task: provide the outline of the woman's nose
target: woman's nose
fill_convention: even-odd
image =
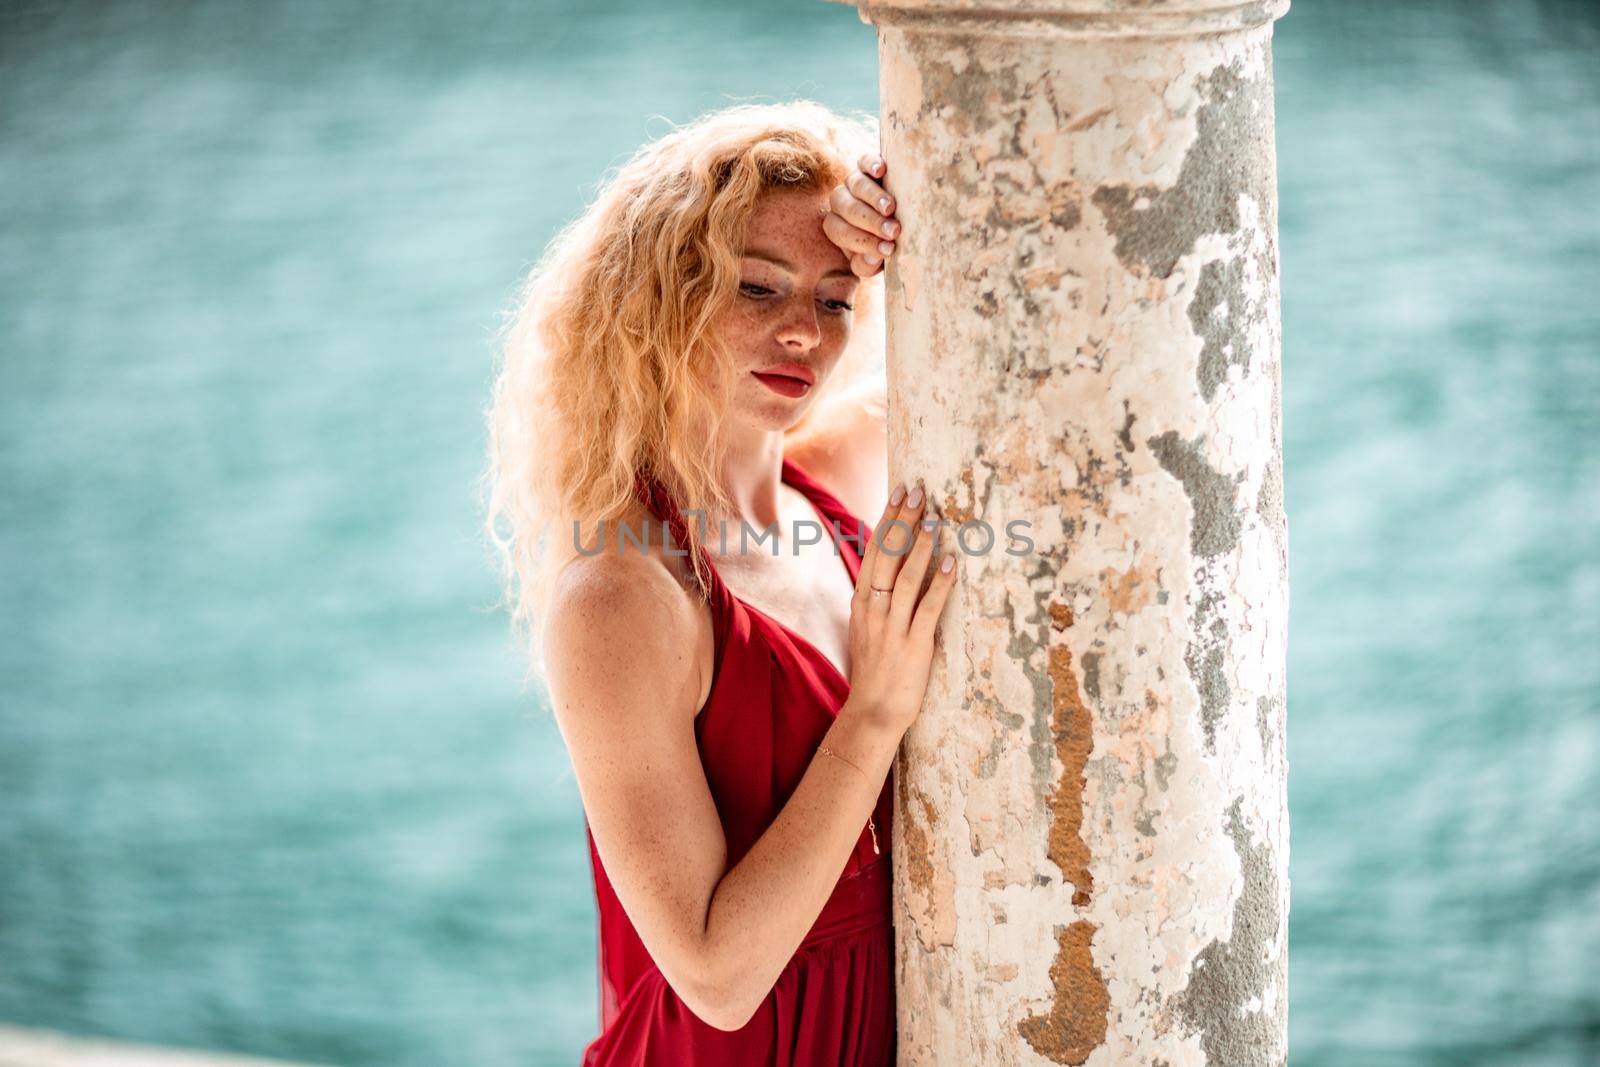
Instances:
[[[809,300],[795,302],[798,306],[790,310],[778,332],[778,338],[783,345],[804,349],[814,348],[820,342],[820,329],[816,311]]]

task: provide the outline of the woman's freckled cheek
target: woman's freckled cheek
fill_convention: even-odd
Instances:
[[[736,321],[736,328],[747,336],[759,332],[764,326],[765,317],[759,308],[751,307],[746,307],[741,309],[740,313]]]

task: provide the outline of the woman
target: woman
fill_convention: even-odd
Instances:
[[[601,1033],[586,1049],[584,1064],[891,1064],[895,1042],[890,881],[890,766],[926,692],[935,626],[956,576],[953,555],[936,557],[920,487],[883,497],[887,474],[882,396],[862,370],[882,334],[871,325],[851,345],[852,319],[870,304],[898,229],[872,127],[805,103],[727,108],[642,147],[534,267],[508,331],[492,416],[490,530],[508,562],[515,618],[527,625],[583,800],[599,914]],[[740,533],[767,532],[753,548]],[[879,515],[876,532],[856,516]]]

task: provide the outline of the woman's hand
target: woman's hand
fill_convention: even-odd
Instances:
[[[928,684],[936,625],[957,576],[955,554],[945,553],[924,593],[922,586],[932,561],[934,532],[922,523],[926,501],[920,485],[907,494],[897,487],[864,553],[851,609],[850,632],[851,692],[847,703],[871,724],[903,734],[918,717]]]
[[[895,250],[895,242],[900,232],[900,223],[893,216],[897,204],[879,183],[886,172],[886,163],[881,157],[869,154],[861,157],[855,170],[829,196],[829,213],[824,220],[824,234],[850,256],[852,272],[862,278],[870,277],[881,271],[886,260]]]

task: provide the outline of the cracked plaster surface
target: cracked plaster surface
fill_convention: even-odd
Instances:
[[[920,25],[910,2],[866,9],[880,27],[884,148],[905,231],[890,280],[891,476],[922,476],[942,519],[989,522],[999,539],[990,555],[970,558],[947,617],[924,712],[903,745],[897,771],[897,912],[901,1063],[1274,1064],[1285,1062],[1288,826],[1284,735],[1288,525],[1282,489],[1276,198],[1269,16],[1229,33],[1133,38],[1046,33],[1021,44],[1014,24],[986,33],[979,4],[930,4],[960,17]],[[1025,519],[1032,553],[1007,555],[1007,523]],[[1099,0],[1070,6],[1097,18],[1130,5]]]

